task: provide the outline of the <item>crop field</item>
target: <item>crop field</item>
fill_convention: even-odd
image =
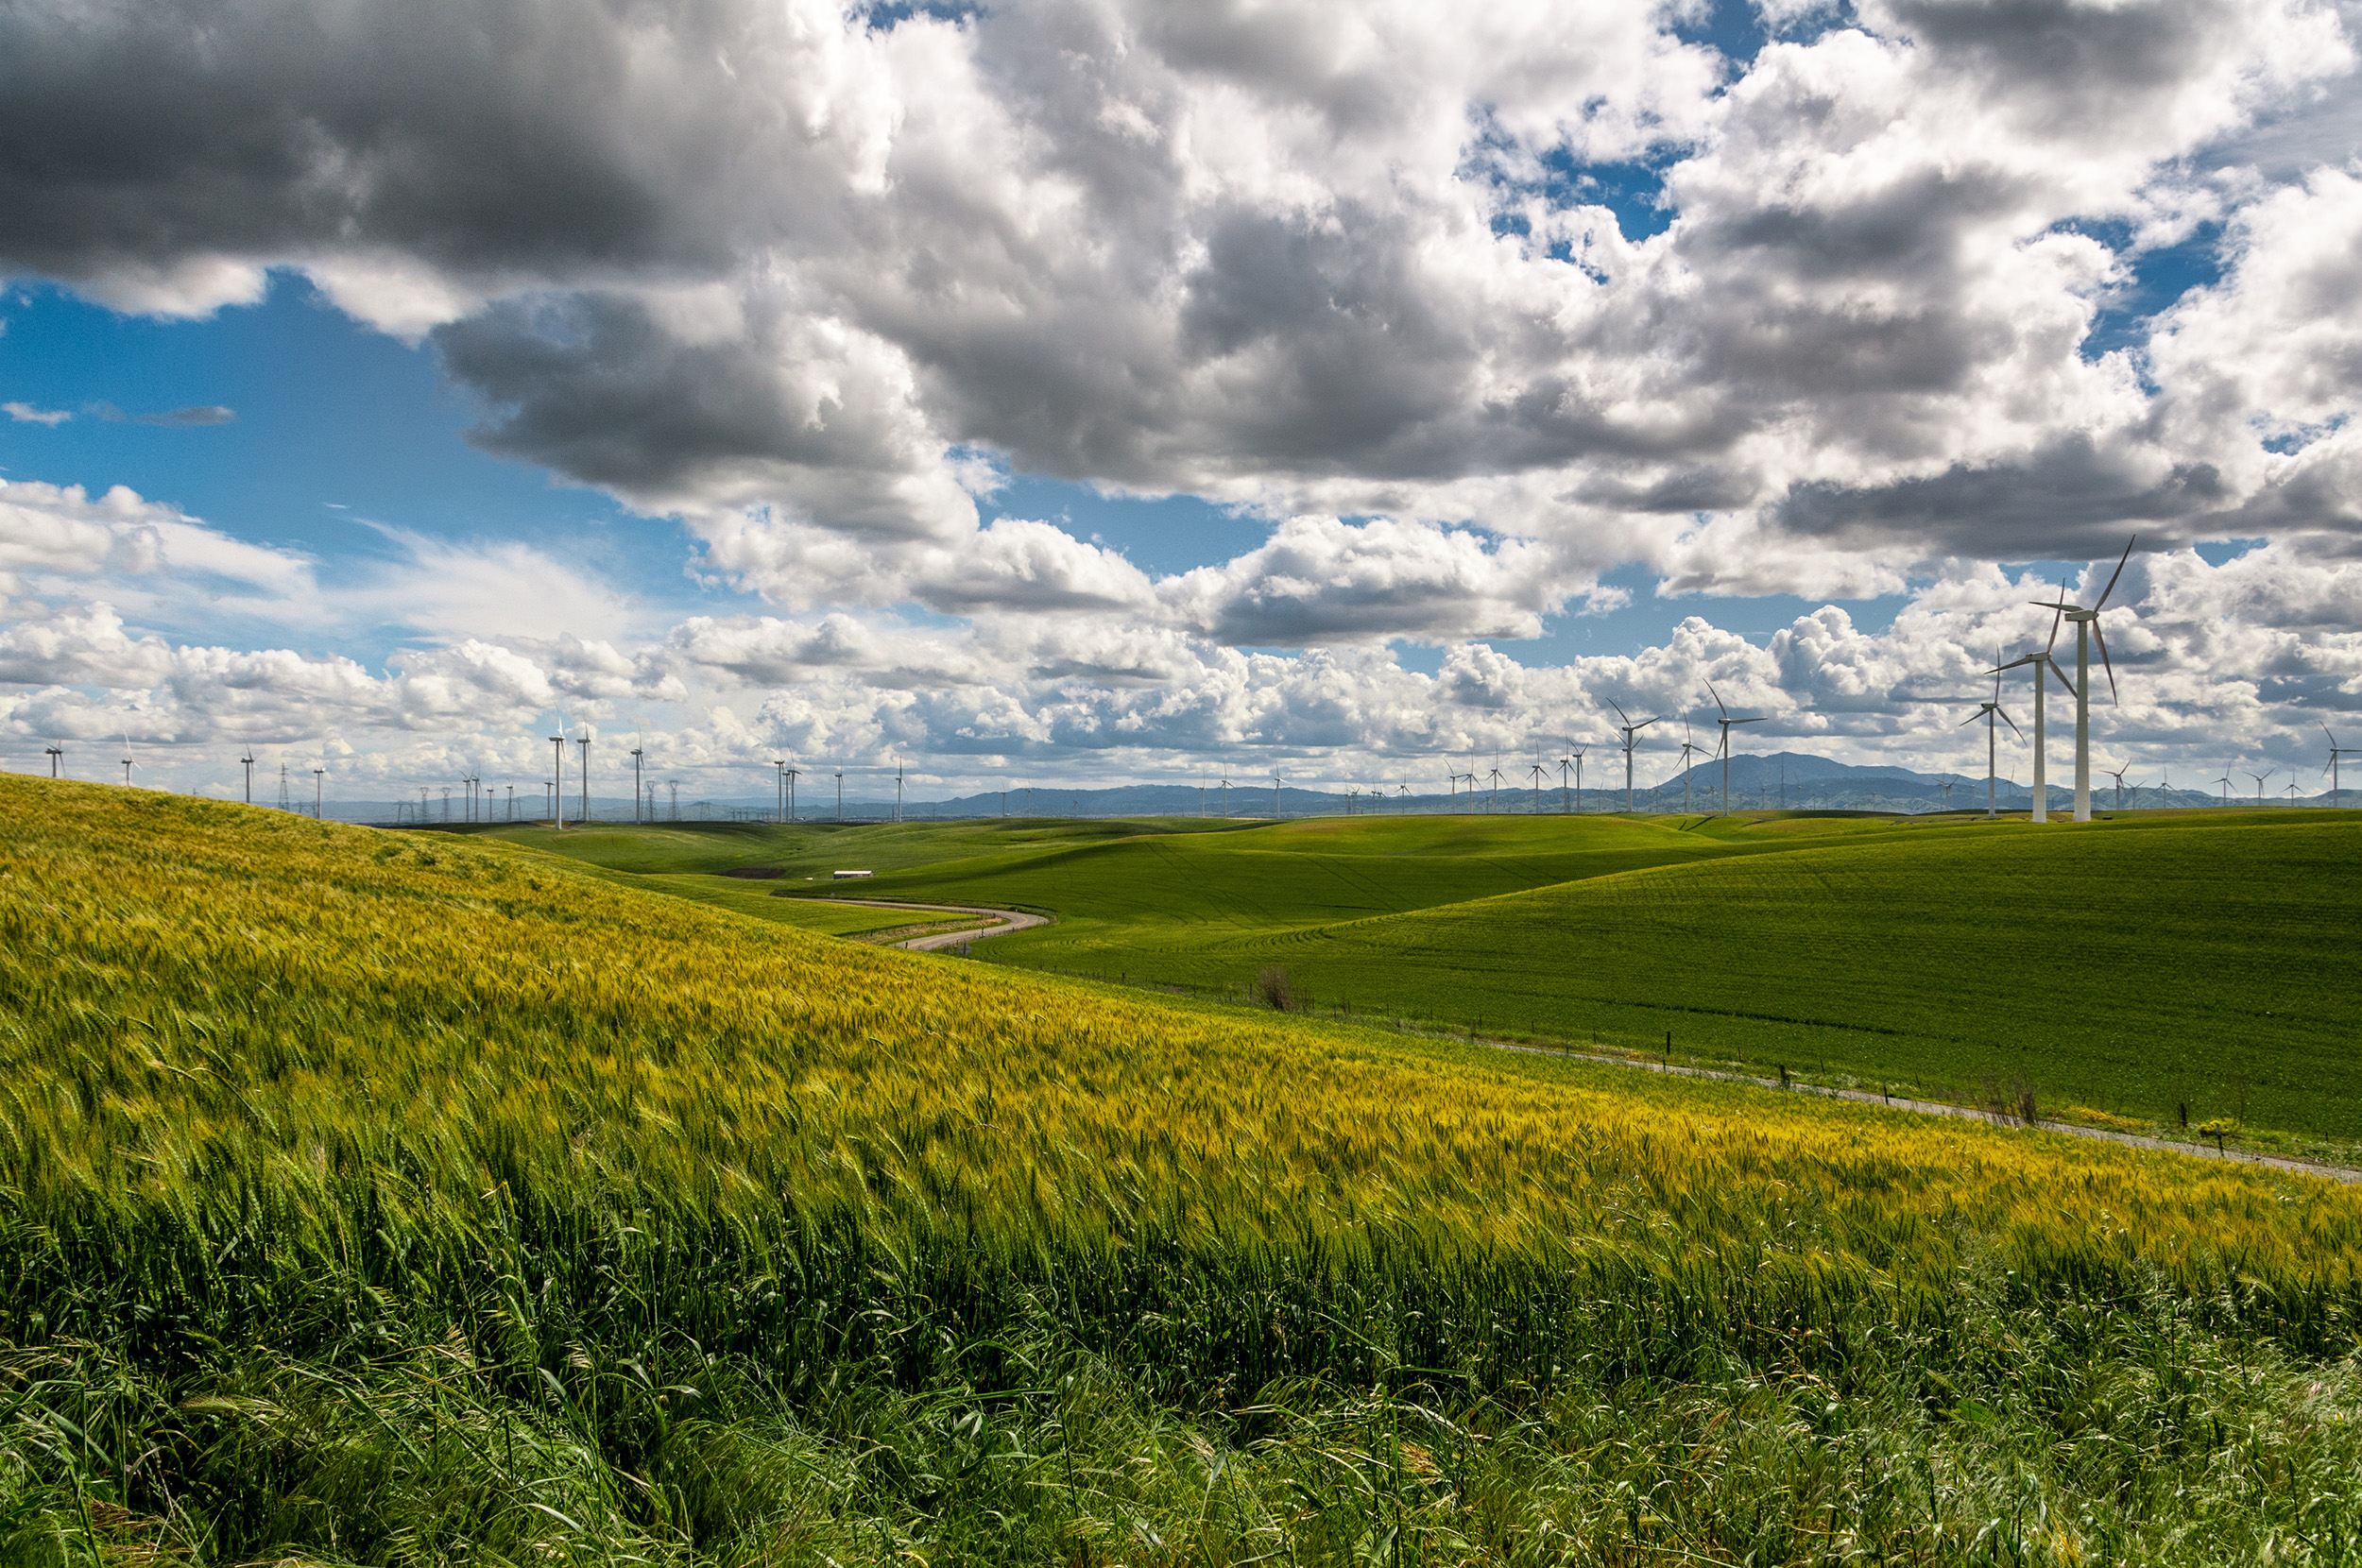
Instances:
[[[2362,1193],[2324,1180],[1175,1000],[989,964],[868,948],[651,890],[496,839],[389,834],[126,790],[0,777],[0,1552],[38,1562],[2352,1562],[2362,1550]],[[1549,876],[1552,856],[1628,854],[1614,837],[1537,849],[1505,878]],[[1779,857],[1718,853],[1672,869],[1732,873]],[[1450,863],[1448,889],[1492,885]]]
[[[1059,924],[979,946],[995,963],[1241,996],[1258,973],[1277,966],[1317,1005],[1515,1037],[1659,1050],[1669,1033],[1677,1057],[1975,1103],[2025,1089],[2054,1109],[2071,1104],[2161,1126],[2229,1118],[2256,1130],[2362,1144],[2362,1084],[2349,1065],[2362,1044],[2362,970],[2350,890],[2362,882],[2362,819],[2344,813],[2232,810],[2130,816],[2085,826],[1823,817],[1321,820],[1185,838],[1159,834],[994,848],[882,874],[871,887],[881,895],[1018,904],[1057,912]]]

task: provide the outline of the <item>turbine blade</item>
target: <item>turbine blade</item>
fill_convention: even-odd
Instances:
[[[2023,733],[2006,712],[1996,707],[1994,712],[2011,728],[2013,733],[2023,739]]]
[[[2054,660],[2044,660],[2046,667],[2059,680],[2070,695],[2075,694],[2076,689]]]
[[[2106,604],[2129,559],[2130,553],[2137,539],[2135,536],[2129,539],[2126,549],[2101,595],[2093,606],[2095,613]]]
[[[2062,618],[2065,594],[2062,584],[2059,604],[2054,606],[2054,622],[2044,651],[2047,653],[2054,647]]]
[[[1964,727],[1985,718],[1987,713],[1981,709],[1963,721],[1957,727]]]
[[[2113,668],[2099,621],[2096,615],[2091,622],[2093,633],[2103,660],[2103,668],[2109,679],[2112,705],[2117,701],[2117,690],[2113,674]]]

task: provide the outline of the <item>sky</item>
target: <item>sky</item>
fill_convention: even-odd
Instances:
[[[244,754],[359,801],[478,777],[538,787],[559,726],[700,795],[766,797],[772,759],[874,777],[901,760],[923,793],[1285,774],[1309,786],[1443,778],[1467,756],[1550,758],[1609,735],[1617,710],[1667,716],[1641,771],[1674,772],[1681,722],[1750,714],[1747,747],[1980,775],[1989,666],[2045,643],[2058,590],[2103,606],[2092,729],[2100,760],[2191,783],[2254,767],[2317,791],[2329,742],[2362,742],[2362,6],[2312,0],[1725,0],[1589,5],[1069,0],[957,6],[480,0],[381,8],[280,0],[98,7],[35,0],[0,11],[0,767],[101,778],[234,796]],[[2032,695],[2022,668],[2001,689],[2022,724]]]

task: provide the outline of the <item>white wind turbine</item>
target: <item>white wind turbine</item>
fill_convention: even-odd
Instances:
[[[2362,748],[2342,748],[2335,740],[2334,734],[2323,724],[2322,728],[2330,745],[2330,763],[2326,771],[2332,778],[2331,805],[2334,810],[2340,802],[2339,762],[2342,755],[2351,754],[2362,755]]]
[[[2073,821],[2090,821],[2090,775],[2088,660],[2092,639],[2097,639],[2111,689],[2111,702],[2115,702],[2115,682],[2098,619],[2128,560],[2137,536],[2129,541],[2118,565],[2097,602],[2088,608],[2066,604],[2063,588],[2056,604],[2035,603],[2052,608],[2077,626],[2078,636],[2078,670],[2073,689],[2076,696],[2076,773]]]
[[[1989,672],[1995,674],[2024,665],[2034,665],[2033,787],[2029,820],[2034,823],[2047,822],[2045,691],[2042,677],[2045,669],[2072,692],[2074,689],[2051,655],[2062,612],[2055,614],[2050,638],[2042,650],[2030,653]]]
[[[1729,729],[1736,724],[1767,721],[1762,717],[1733,720],[1709,682],[1709,691],[1716,702],[1720,715],[1718,721],[1721,727],[1720,747],[1722,763],[1721,802],[1723,814],[1728,814],[1729,797]]]
[[[2001,786],[1996,778],[1999,764],[1996,750],[1998,736],[1994,730],[1994,720],[2004,722],[2018,740],[2025,740],[2025,731],[2017,727],[2017,721],[2001,710],[2001,675],[1994,675],[1994,701],[1980,701],[1976,711],[1960,723],[1970,726],[1981,718],[1984,723],[1984,815],[1994,818],[2001,814]],[[1997,648],[1993,656],[2001,656]]]
[[[2130,769],[2129,765],[2124,768],[2109,768],[2103,767],[2100,771],[2114,778],[2114,809],[2119,810],[2123,809],[2124,790],[2124,779]]]
[[[1618,714],[1621,723],[1618,726],[1622,735],[1621,746],[1626,763],[1627,814],[1634,813],[1634,754],[1637,731],[1660,721],[1657,716],[1634,724],[1624,710],[1611,700],[1610,705]]]
[[[2258,785],[2257,803],[2260,808],[2265,804],[2263,785],[2267,779],[2278,771],[2276,768],[2268,769],[2264,774],[2256,774],[2250,771],[2247,775],[2254,779]]]
[[[1692,782],[1690,759],[1693,754],[1703,755],[1703,748],[1696,748],[1691,741],[1689,721],[1685,716],[1685,733],[1680,747],[1685,793],[1684,815],[1690,814],[1692,808]]]
[[[2228,802],[2228,793],[2232,780],[2229,771],[2215,782],[2218,783],[2222,788],[2222,802],[2227,808]]]

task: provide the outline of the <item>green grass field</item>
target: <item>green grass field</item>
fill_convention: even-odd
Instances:
[[[2362,1548],[2362,1191],[2312,1178],[1185,1000],[965,961],[865,948],[482,837],[381,833],[142,792],[1,777],[0,839],[0,1559],[31,1563],[1344,1563],[2350,1562]],[[1625,852],[1612,840],[1533,853]]]
[[[1056,912],[1059,924],[978,946],[994,963],[1242,996],[1258,971],[1278,965],[1321,1006],[1516,1037],[1657,1050],[1669,1031],[1679,1057],[1975,1103],[2026,1086],[2053,1110],[2078,1106],[2167,1127],[2231,1116],[2256,1130],[2362,1144],[2362,971],[2349,891],[2362,872],[2362,816],[2236,810],[2125,816],[2086,825],[1849,817],[1326,819],[1202,834],[1102,823],[937,830],[748,835],[734,850],[816,876],[855,847],[878,862],[877,895],[1016,905]]]

